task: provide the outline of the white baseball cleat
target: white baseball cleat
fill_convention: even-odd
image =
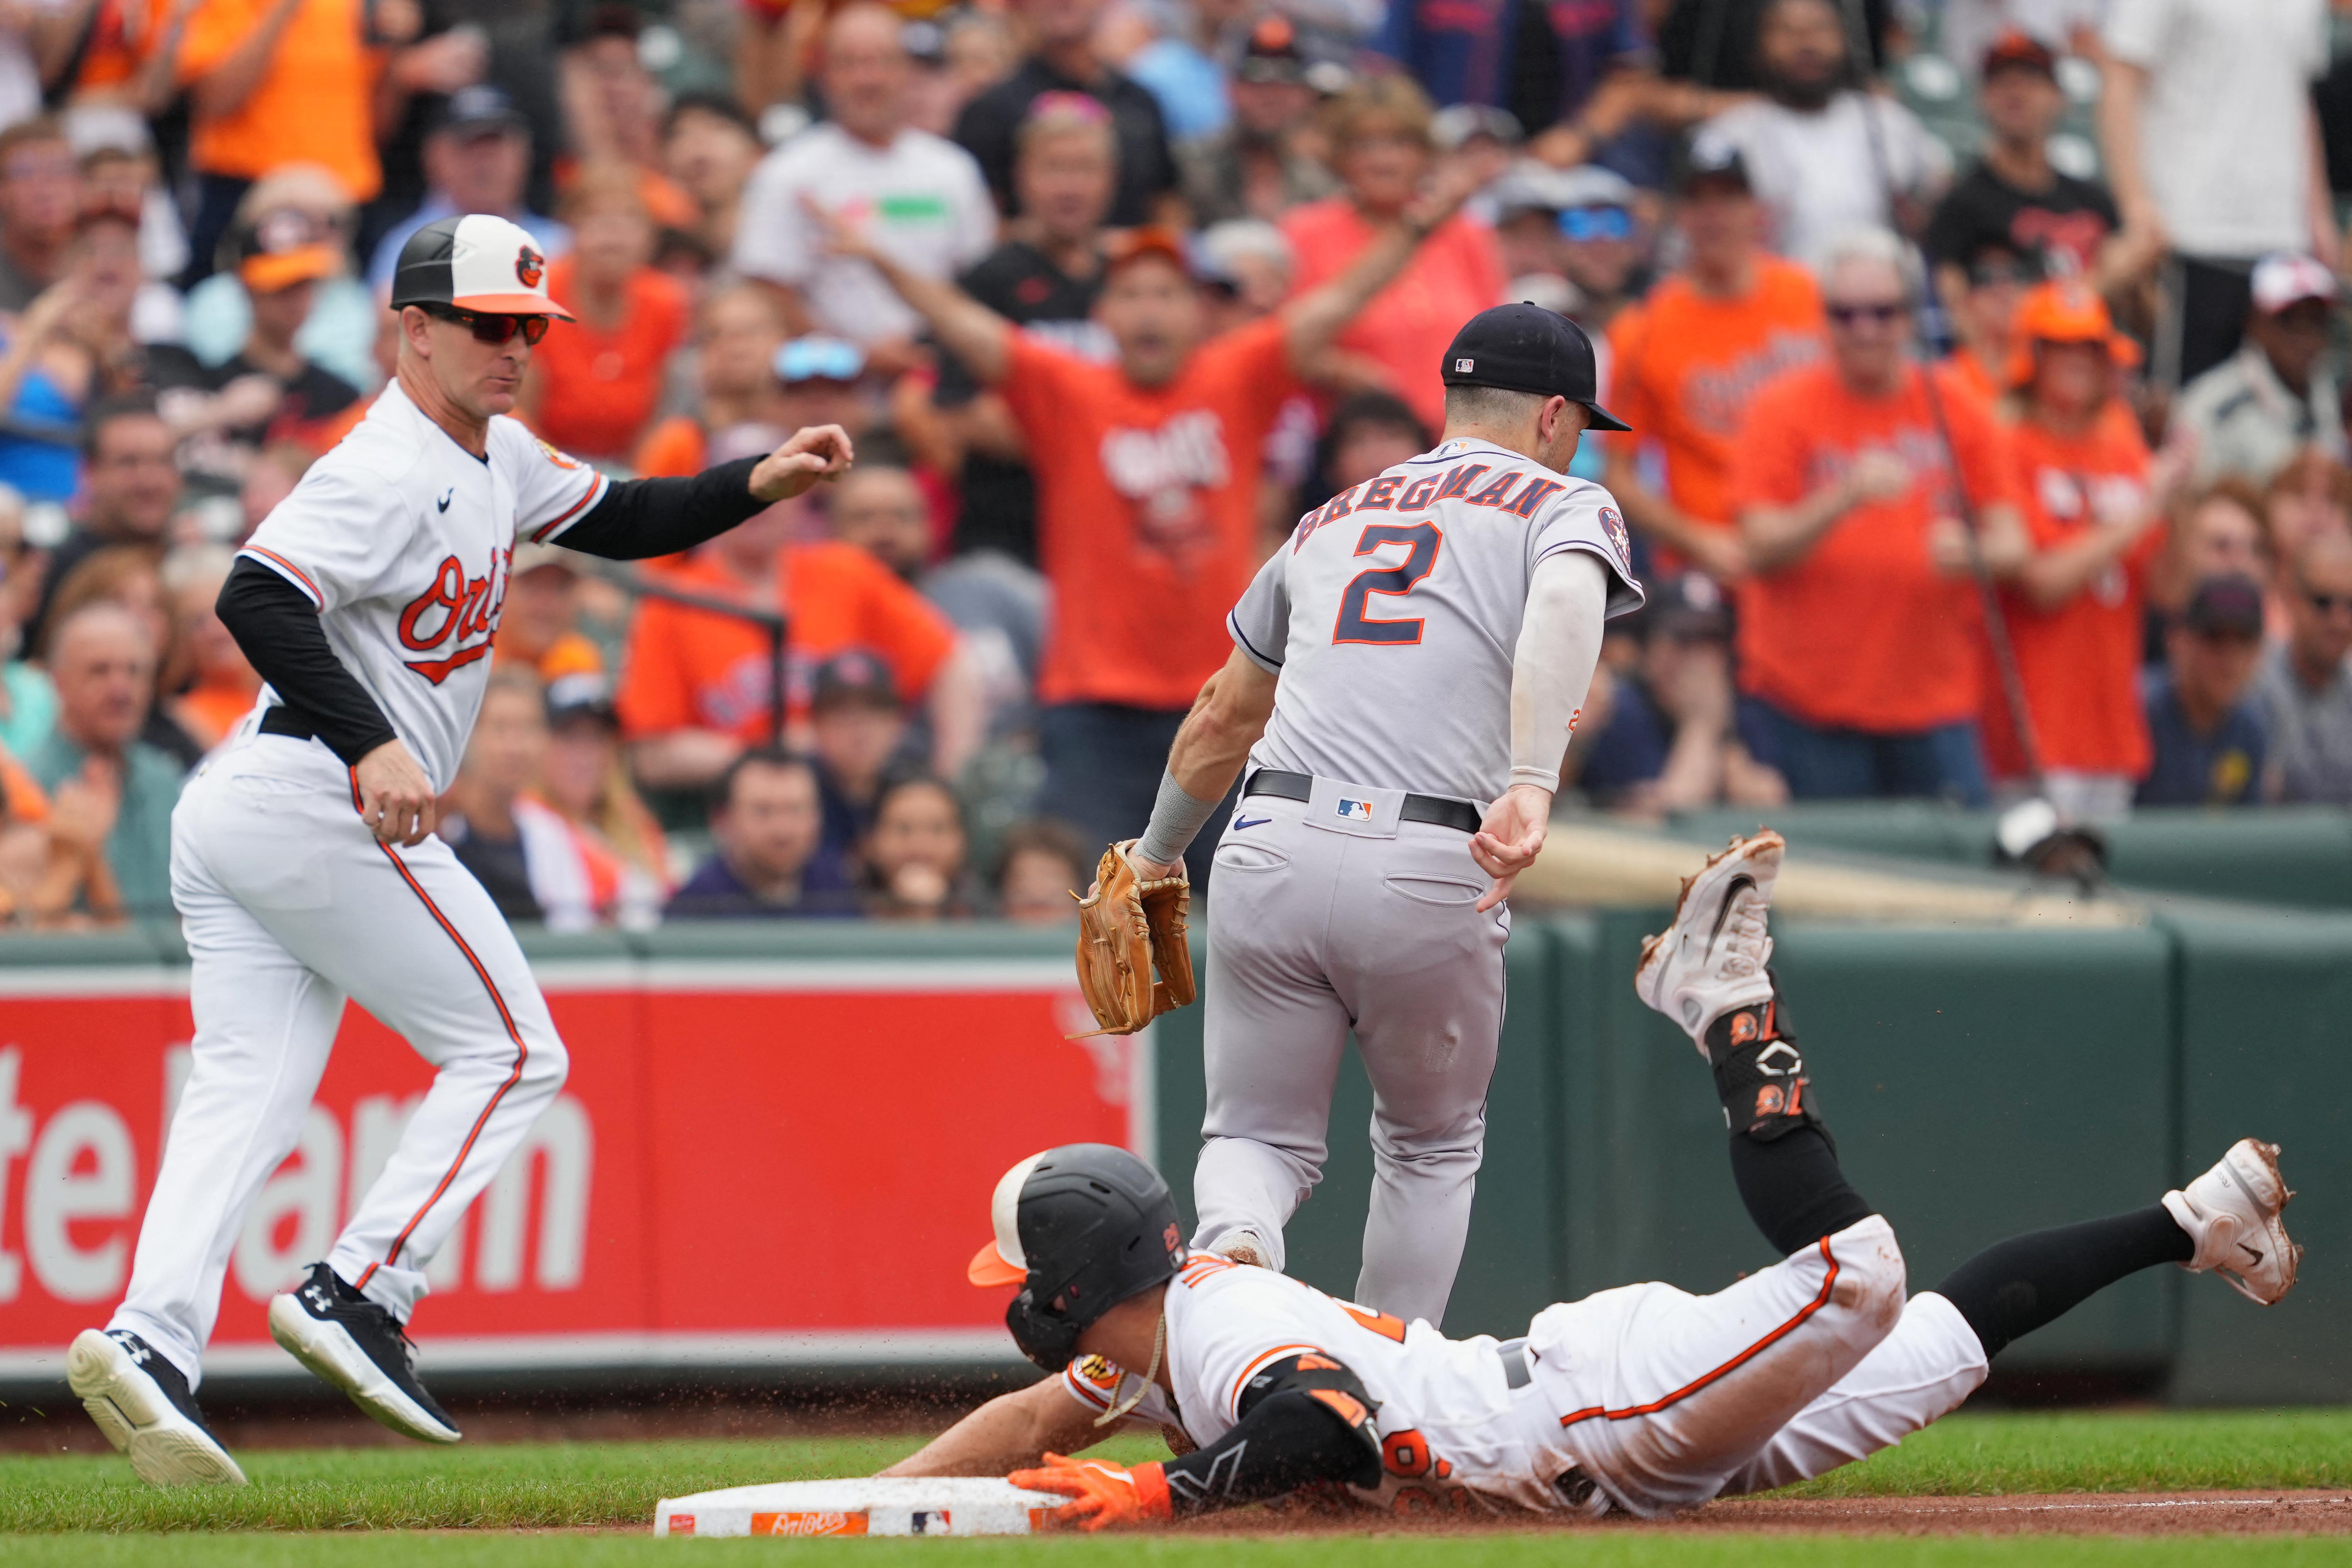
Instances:
[[[1766,970],[1773,948],[1765,921],[1785,846],[1780,834],[1766,828],[1747,838],[1736,838],[1685,884],[1668,931],[1645,940],[1633,984],[1642,1002],[1684,1026],[1705,1057],[1704,1033],[1715,1020],[1732,1010],[1769,1001],[1773,986]]]
[[[2246,1137],[2232,1146],[2219,1163],[2182,1189],[2166,1193],[2161,1203],[2196,1245],[2192,1258],[2181,1266],[2192,1272],[2218,1271],[2231,1287],[2260,1305],[2273,1305],[2293,1289],[2304,1248],[2289,1239],[2281,1213],[2294,1194],[2285,1185],[2278,1166],[2279,1146]]]
[[[68,1386],[114,1447],[126,1455],[135,1474],[152,1485],[215,1484],[242,1486],[247,1481],[240,1468],[210,1432],[180,1370],[138,1335],[129,1331],[88,1330],[78,1335],[69,1348],[67,1363]]]

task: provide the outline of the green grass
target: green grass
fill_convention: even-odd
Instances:
[[[145,1563],[141,1549],[82,1532],[492,1530],[647,1526],[659,1497],[754,1482],[869,1472],[910,1448],[912,1438],[572,1444],[296,1450],[243,1455],[252,1487],[163,1491],[145,1487],[114,1457],[0,1457],[1,1563]],[[1828,1496],[2352,1487],[2352,1409],[2251,1413],[2125,1413],[1958,1415],[1866,1462],[1797,1489],[1796,1495]],[[298,1541],[246,1534],[209,1541],[181,1536],[167,1544],[174,1568],[220,1562],[292,1562]],[[531,1553],[561,1552],[585,1568],[628,1543],[575,1537],[495,1538],[502,1561],[528,1564]],[[1321,1545],[1224,1540],[1119,1544],[1121,1553],[1224,1552],[1280,1552],[1337,1550],[1328,1537]],[[1582,1537],[1576,1549],[1600,1565],[1649,1563],[1638,1538]],[[1468,1556],[1448,1568],[1483,1568],[1525,1550],[1513,1536],[1445,1545]],[[399,1537],[436,1562],[475,1562],[464,1537]],[[358,1563],[393,1538],[366,1537],[338,1543],[336,1557]],[[1157,1443],[1119,1439],[1108,1451],[1133,1461],[1162,1452]],[[1095,1551],[1083,1542],[990,1548],[971,1542],[956,1550]],[[872,1552],[929,1547],[858,1543],[860,1565],[873,1565]],[[1843,1548],[1823,1548],[1807,1562],[1835,1563]],[[2352,1540],[2336,1561],[2352,1562]]]
[[[217,1537],[54,1536],[10,1541],[0,1551],[13,1568],[317,1568],[325,1560],[341,1568],[680,1568],[680,1564],[751,1564],[817,1558],[797,1568],[940,1568],[944,1556],[957,1568],[2339,1568],[2352,1561],[2352,1542],[2339,1538],[2217,1537],[2107,1538],[1912,1538],[1735,1534],[1673,1535],[1586,1531],[1569,1539],[1531,1534],[1282,1540],[1220,1538],[812,1542],[747,1541],[673,1542],[641,1537],[420,1535],[404,1532],[331,1539],[305,1535]]]

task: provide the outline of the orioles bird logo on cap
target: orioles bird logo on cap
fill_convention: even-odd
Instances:
[[[544,257],[526,245],[519,250],[515,267],[516,274],[524,287],[536,289],[544,273]]]

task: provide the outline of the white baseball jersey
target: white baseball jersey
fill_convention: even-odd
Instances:
[[[1540,1400],[1515,1399],[1492,1337],[1449,1340],[1425,1321],[1412,1323],[1336,1300],[1286,1276],[1196,1252],[1169,1289],[1165,1307],[1173,1402],[1154,1384],[1132,1416],[1181,1430],[1202,1447],[1214,1442],[1238,1423],[1240,1400],[1252,1377],[1274,1363],[1305,1352],[1319,1352],[1347,1365],[1377,1403],[1384,1473],[1379,1488],[1349,1489],[1361,1504],[1400,1511],[1468,1505],[1474,1493],[1487,1502],[1543,1510],[1568,1506],[1550,1480],[1573,1463],[1543,1440],[1557,1421]],[[1064,1373],[1064,1388],[1091,1408],[1106,1409],[1125,1373],[1099,1357],[1087,1357]]]
[[[519,420],[499,416],[489,420],[487,459],[476,458],[415,406],[395,381],[385,388],[357,428],[310,468],[293,492],[267,517],[239,553],[278,572],[316,603],[330,647],[376,702],[439,791],[452,783],[482,700],[516,539],[553,540],[604,496],[607,481],[593,469],[537,439]],[[261,707],[279,700],[265,687]]]
[[[1643,592],[1631,573],[1629,533],[1610,492],[1484,441],[1454,438],[1341,494],[1301,520],[1292,537],[1267,561],[1229,616],[1227,630],[1245,655],[1281,679],[1272,716],[1250,763],[1361,784],[1486,802],[1504,792],[1510,768],[1509,698],[1514,655],[1536,563],[1562,550],[1583,551],[1604,562],[1611,578],[1608,616],[1639,608]]]
[[[1183,1432],[1205,1447],[1233,1429],[1249,1381],[1284,1358],[1317,1351],[1345,1364],[1376,1404],[1384,1473],[1378,1487],[1346,1489],[1360,1505],[1402,1512],[1471,1507],[1654,1515],[1817,1476],[1897,1442],[1957,1407],[1985,1378],[1986,1356],[1973,1331],[1948,1300],[1928,1292],[1905,1301],[1905,1268],[1890,1226],[1874,1215],[1708,1297],[1654,1283],[1622,1287],[1540,1311],[1515,1350],[1526,1374],[1516,1388],[1494,1338],[1447,1339],[1424,1320],[1405,1324],[1271,1271],[1195,1252],[1165,1295],[1169,1394],[1151,1384],[1132,1417]],[[1062,1388],[1087,1409],[1104,1411],[1133,1379],[1102,1357],[1083,1357],[1063,1373]]]

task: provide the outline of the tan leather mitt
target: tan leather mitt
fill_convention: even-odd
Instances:
[[[1091,1034],[1132,1034],[1160,1015],[1192,1003],[1196,993],[1187,935],[1190,885],[1181,864],[1171,878],[1142,880],[1126,857],[1133,839],[1108,847],[1099,861],[1096,889],[1079,900],[1079,931],[1076,952],[1078,984],[1100,1028]]]

